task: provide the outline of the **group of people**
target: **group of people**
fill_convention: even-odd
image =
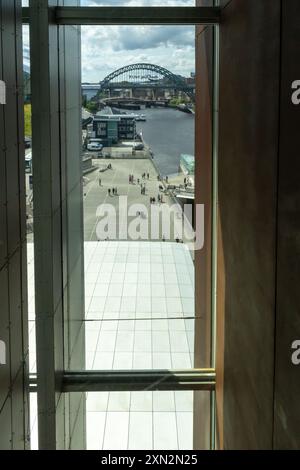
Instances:
[[[135,179],[134,176],[135,175],[129,174],[128,181],[129,179],[129,184],[134,184]],[[145,180],[145,179],[149,180],[150,178],[150,174],[145,172],[142,175],[142,179]],[[137,178],[137,184],[140,184],[140,180],[141,179]]]
[[[110,188],[108,188],[108,194],[109,196],[114,195],[112,196],[118,195],[118,192],[117,187],[113,187],[112,189]]]
[[[163,197],[162,195],[158,194],[157,199],[158,203],[162,203],[164,202]],[[150,197],[150,204],[155,204],[156,202],[156,198],[154,197]]]
[[[141,195],[145,195],[146,193],[146,184],[141,182],[139,178],[137,178],[137,184],[140,185],[141,191]],[[109,196],[114,196],[118,195],[118,191],[117,187],[112,187],[114,188],[108,188],[107,192]],[[134,184],[135,178],[133,174],[129,174],[128,181],[129,179],[129,184]],[[142,175],[142,179],[145,180],[149,180],[150,176],[150,174],[145,172]],[[157,199],[158,203],[163,203],[163,196],[159,194],[158,193]],[[150,204],[155,204],[156,202],[156,198],[154,197],[150,197]],[[100,177],[99,180],[99,186],[102,186],[102,182]],[[158,189],[163,190],[163,186],[161,184]],[[158,176],[159,181],[160,180],[161,176]],[[111,165],[109,163],[110,167],[111,169]],[[166,182],[167,180],[168,176],[167,178],[166,176]]]
[[[158,194],[157,198],[157,202],[159,203],[163,203],[164,202],[163,200],[163,196],[159,194]],[[156,202],[156,198],[154,197],[150,197],[150,204],[155,204]]]
[[[158,175],[157,178],[158,181],[162,181],[165,180],[165,181],[168,185],[169,179],[168,181],[168,176],[164,176],[166,177],[164,178],[160,175]]]

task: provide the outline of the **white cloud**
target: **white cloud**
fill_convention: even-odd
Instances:
[[[109,73],[116,69],[128,64],[140,62],[147,62],[163,66],[169,69],[175,74],[188,75],[195,70],[195,53],[194,46],[195,36],[194,27],[178,26],[138,26],[134,27],[124,26],[118,26],[92,27],[82,27],[82,71],[83,81],[97,82],[101,80]]]
[[[195,33],[193,26],[127,26],[85,26],[81,27],[82,51],[82,81],[91,82],[99,82],[108,74],[117,69],[126,65],[139,62],[147,62],[165,67],[173,73],[188,76],[195,68],[195,51],[194,47]],[[194,0],[82,0],[81,5],[132,5],[162,5],[167,6],[194,5]],[[29,66],[29,26],[23,26],[23,53],[26,70]]]

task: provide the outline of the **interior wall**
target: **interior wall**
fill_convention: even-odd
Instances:
[[[291,358],[292,352],[291,345],[296,340],[300,341],[300,292],[299,288],[300,270],[300,242],[299,238],[300,228],[300,200],[299,179],[300,171],[299,148],[300,106],[292,103],[292,83],[296,80],[300,80],[300,63],[298,59],[300,51],[300,2],[296,0],[282,1],[282,45],[281,78],[279,154],[278,191],[278,220],[276,306],[275,404],[274,417],[274,437],[273,444],[275,449],[300,449],[300,412],[299,401],[300,379],[300,365],[293,364]]]
[[[273,430],[275,319],[275,299],[277,220],[277,190],[279,111],[281,1],[277,0],[256,1],[250,0],[221,1],[223,7],[220,34],[219,166],[218,173],[219,182],[218,263],[218,334],[217,338],[218,358],[217,369],[219,445],[225,449],[272,449]]]
[[[300,337],[299,308],[299,171],[299,154],[297,138],[299,126],[299,108],[291,104],[291,83],[299,77],[299,64],[295,58],[299,55],[299,22],[300,6],[298,1],[267,0],[263,1],[241,0],[223,1],[222,21],[220,27],[220,85],[219,154],[218,287],[217,384],[217,409],[219,449],[296,449],[300,446],[299,432],[300,414],[297,399],[300,386],[299,369],[291,363],[291,343]]]
[[[0,449],[26,449],[29,445],[28,364],[28,354],[26,252],[25,169],[24,161],[23,122],[22,54],[21,0],[0,0],[0,79],[6,83],[6,104],[0,104],[0,334],[2,363],[0,365]]]
[[[209,26],[196,26],[196,98],[195,121],[195,175],[196,179],[195,198],[195,204],[204,204],[204,247],[200,250],[195,252],[195,310],[196,314],[195,329],[194,367],[199,368],[212,368],[211,355],[212,341],[211,343],[212,324],[211,291],[212,287],[211,278],[212,274],[211,270],[212,264],[211,254],[212,244],[212,142],[213,70],[213,28]],[[210,449],[211,444],[210,439],[210,419],[211,393],[194,393],[194,449]],[[213,0],[198,0],[198,6],[213,6]]]

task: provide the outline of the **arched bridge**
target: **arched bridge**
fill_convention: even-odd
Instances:
[[[193,101],[195,100],[194,85],[187,84],[184,78],[171,72],[165,68],[157,65],[146,63],[138,63],[134,64],[128,65],[117,70],[106,76],[100,83],[100,91],[110,90],[116,88],[141,88],[174,89],[185,92]]]

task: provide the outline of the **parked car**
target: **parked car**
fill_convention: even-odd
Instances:
[[[29,148],[31,148],[31,138],[27,137],[25,137],[24,140],[24,145],[26,149]]]
[[[90,141],[87,145],[87,150],[92,151],[96,151],[98,152],[102,150],[103,149],[103,145],[100,143],[96,141]]]
[[[25,172],[31,173],[32,171],[32,154],[30,151],[29,154],[28,152],[26,156],[25,154]]]

